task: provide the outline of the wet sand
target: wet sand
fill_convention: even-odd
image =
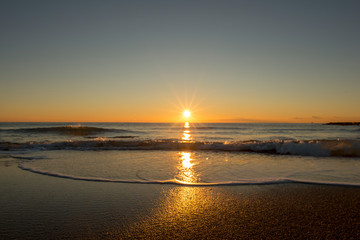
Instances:
[[[286,184],[251,186],[191,187],[171,185],[109,183],[78,181],[40,175],[18,169],[16,160],[1,158],[0,166],[0,239],[7,239],[360,239],[360,188],[350,187],[339,187],[301,184]]]

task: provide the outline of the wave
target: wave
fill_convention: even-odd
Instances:
[[[124,136],[120,136],[108,137],[106,138],[115,139],[121,139],[132,138],[136,138],[139,136],[135,136],[128,135]],[[99,139],[99,137],[93,136],[86,136],[83,138],[94,139]]]
[[[181,181],[177,179],[161,180],[135,179],[113,179],[90,177],[84,177],[71,175],[67,175],[59,173],[47,171],[39,170],[34,167],[25,166],[22,162],[18,166],[20,169],[28,171],[39,174],[55,177],[77,180],[97,182],[125,183],[151,184],[169,184],[173,185],[196,186],[226,186],[249,185],[269,185],[276,184],[293,183],[304,184],[321,185],[344,186],[349,186],[360,187],[360,183],[337,182],[319,181],[313,181],[303,180],[284,178],[267,178],[247,179],[243,179],[238,181],[216,182],[197,182],[193,183]]]
[[[72,136],[85,136],[108,132],[129,133],[134,131],[125,130],[121,129],[113,129],[94,127],[82,126],[78,126],[68,125],[68,126],[46,127],[30,128],[8,129],[4,130],[4,129],[0,130],[1,131],[21,132],[22,133],[44,134],[60,134]]]
[[[210,126],[191,126],[190,128],[193,130],[214,130],[212,129],[217,130],[246,130],[246,128],[240,127],[230,127],[218,126],[214,127]]]
[[[9,155],[9,157],[16,159],[25,160],[34,160],[47,159],[47,157],[43,156],[36,156],[32,157],[22,156],[13,155]]]
[[[62,142],[32,142],[22,143],[0,142],[0,150],[6,151],[15,150],[165,150],[188,151],[216,151],[239,152],[246,152],[263,153],[283,155],[298,155],[303,156],[326,157],[334,156],[347,157],[360,157],[360,140],[311,140],[307,141],[291,140],[248,141],[228,142],[214,142],[192,141],[166,140],[110,140],[106,138],[97,138],[85,141],[72,141],[70,140]]]

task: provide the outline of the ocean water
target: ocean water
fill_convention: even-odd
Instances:
[[[11,161],[21,169],[36,174],[43,174],[53,177],[69,178],[75,181],[93,181],[147,184],[171,184],[205,186],[224,185],[296,183],[343,185],[360,186],[360,126],[340,126],[317,124],[271,124],[237,123],[206,123],[199,124],[187,123],[0,123],[0,161]]]

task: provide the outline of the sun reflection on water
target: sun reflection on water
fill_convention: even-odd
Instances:
[[[177,175],[177,179],[181,182],[186,183],[193,183],[197,182],[193,168],[194,163],[192,161],[192,153],[190,152],[180,152],[179,155],[180,155],[180,159],[179,163],[177,167],[179,171]],[[183,135],[181,139],[186,142],[192,140],[191,134],[190,131],[190,126],[189,122],[185,122],[184,125]]]
[[[187,152],[183,152],[181,153],[182,163],[183,167],[187,169],[192,167],[193,165],[194,164],[190,162],[191,160],[191,153]]]
[[[178,173],[177,178],[180,182],[187,183],[193,183],[197,182],[197,177],[196,179],[195,173],[193,169],[194,163],[192,163],[191,153],[189,152],[181,152],[179,153],[180,157],[180,161],[177,168],[178,168],[179,172]]]
[[[182,139],[184,141],[188,141],[192,140],[192,138],[190,132],[190,126],[189,122],[185,122],[184,127],[185,131],[184,129]]]
[[[182,140],[187,141],[191,140],[191,135],[187,133],[184,132],[183,135]]]

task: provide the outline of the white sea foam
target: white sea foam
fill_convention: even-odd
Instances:
[[[360,157],[360,141],[356,140],[314,140],[308,141],[286,140],[252,141],[222,142],[189,141],[169,140],[136,140],[132,141],[120,140],[109,140],[105,138],[98,138],[85,141],[44,142],[11,143],[5,142],[0,142],[0,150],[29,150],[33,149],[38,150],[123,150],[172,150],[215,151],[246,152],[265,153],[283,155],[293,155],[323,157],[337,156],[348,157]]]

